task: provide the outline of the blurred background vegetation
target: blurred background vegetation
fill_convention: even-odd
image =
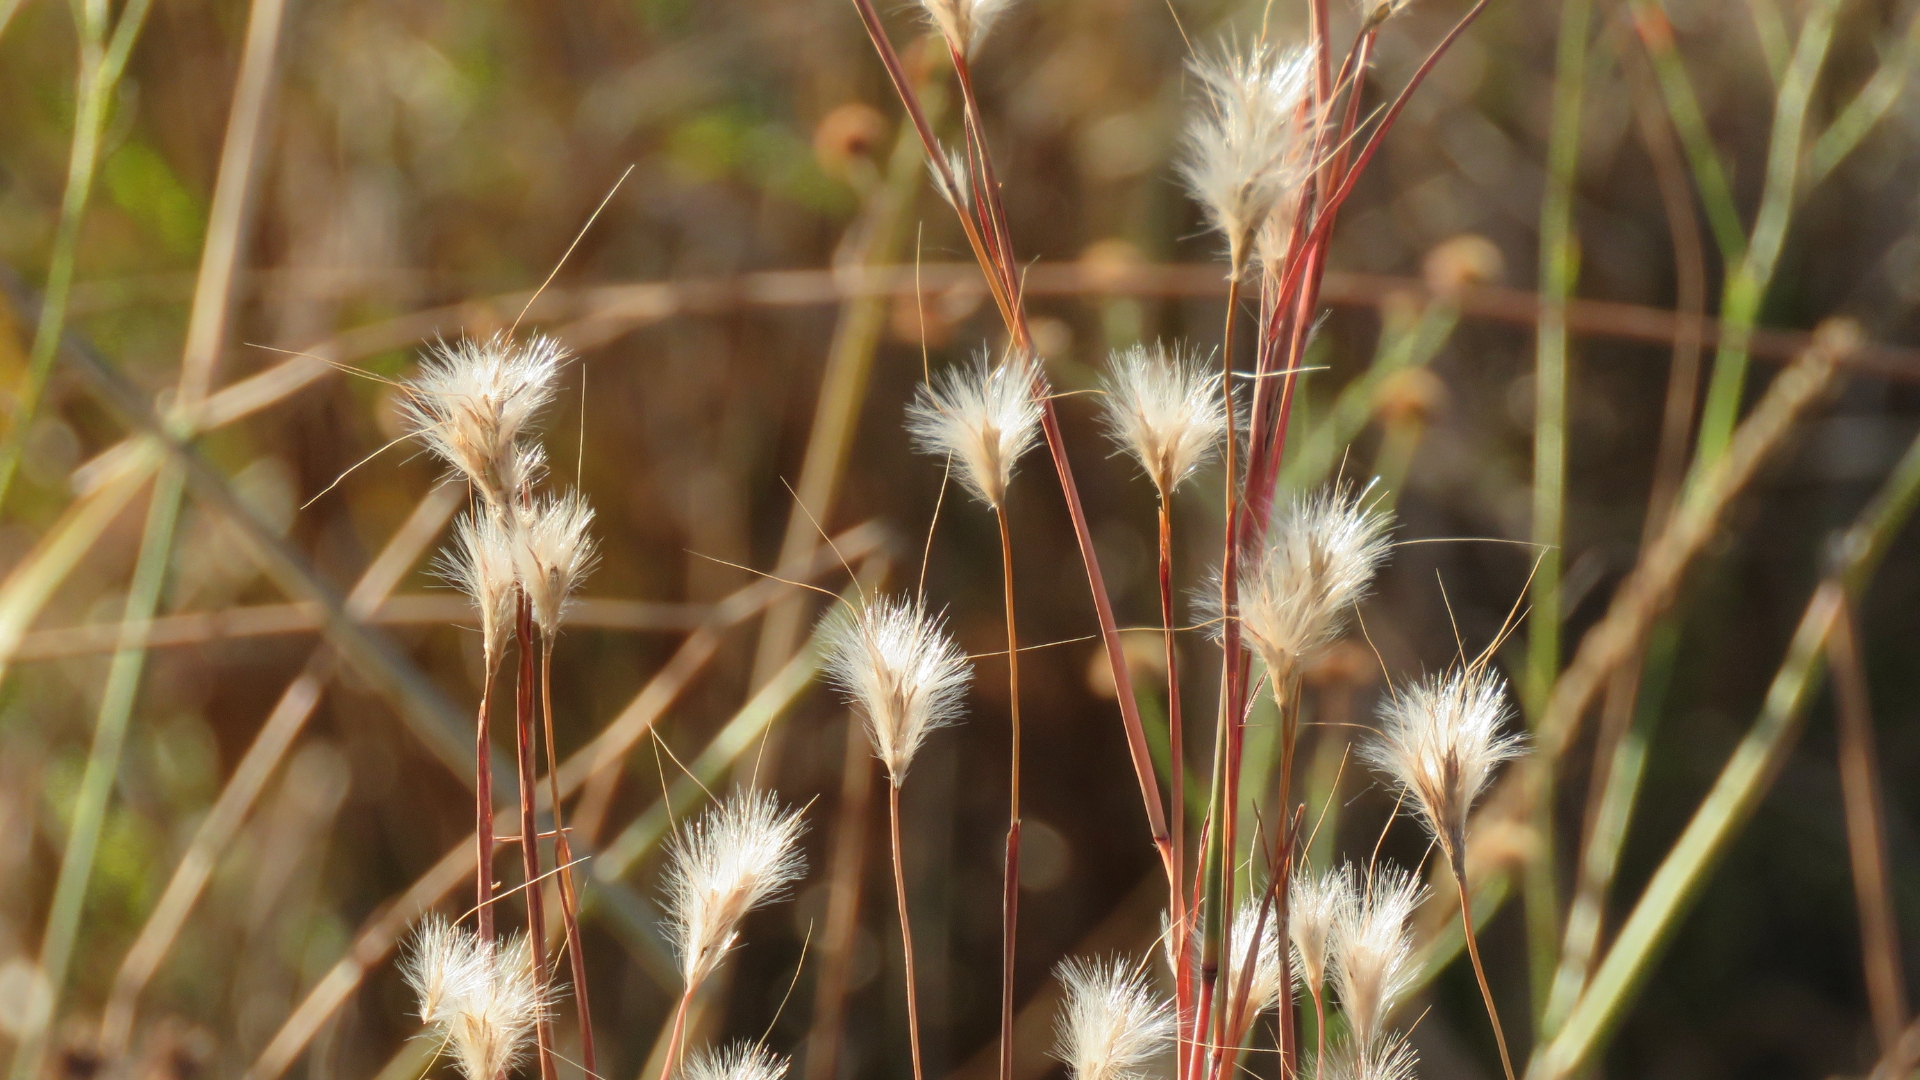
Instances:
[[[319,352],[365,376],[322,370],[196,441],[237,497],[344,594],[439,479],[432,464],[399,447],[347,471],[400,433],[388,379],[411,372],[423,340],[505,329],[621,175],[632,169],[528,318],[579,351],[545,424],[556,475],[575,474],[597,511],[604,559],[586,594],[612,603],[571,631],[555,660],[561,754],[583,747],[656,675],[712,604],[813,542],[789,484],[808,491],[828,532],[876,521],[897,587],[912,584],[941,483],[938,464],[908,454],[900,412],[917,380],[1001,333],[951,214],[932,193],[853,8],[842,0],[289,0],[273,57],[215,389]],[[361,930],[472,827],[466,791],[356,664],[314,666],[318,629],[222,513],[189,496],[157,602],[166,630],[147,651],[46,1068],[78,1078],[105,1066],[153,1076],[241,1076]],[[1530,538],[1536,290],[1561,6],[1497,0],[1420,90],[1340,221],[1317,356],[1295,424],[1296,481],[1380,474],[1397,505],[1403,546],[1364,613],[1371,642],[1396,678],[1482,648],[1525,589],[1532,560]],[[74,364],[58,362],[34,416],[18,419],[38,296],[50,274],[77,115],[75,2],[0,0],[0,258],[19,284],[0,307],[0,382],[12,395],[25,455],[0,517],[0,606],[9,656],[0,719],[0,1037],[27,1023],[41,938],[141,541],[149,490],[93,465],[128,429]],[[1849,522],[1920,425],[1915,305],[1920,299],[1920,98],[1901,81],[1852,152],[1802,183],[1759,323],[1788,332],[1840,314],[1858,321],[1883,363],[1848,375],[1747,493],[1685,593],[1677,658],[1614,893],[1635,896],[1752,720],[1837,528]],[[1250,0],[1025,0],[993,34],[976,66],[1019,255],[1031,261],[1036,334],[1057,387],[1090,388],[1109,348],[1160,337],[1217,346],[1224,294],[1214,242],[1174,178],[1191,41],[1304,32],[1301,5]],[[1603,1071],[1639,1077],[1862,1075],[1875,1059],[1831,702],[1821,696],[1798,746],[1614,1039]],[[1595,621],[1636,556],[1660,426],[1687,245],[1702,246],[1709,312],[1726,274],[1704,203],[1676,226],[1651,144],[1672,137],[1626,2],[1594,3],[1571,204],[1580,298],[1635,306],[1574,309],[1563,603],[1569,642]],[[96,182],[77,236],[68,327],[151,398],[174,394],[252,7],[238,0],[155,0],[104,112]],[[1023,638],[1039,643],[1025,678],[1030,764],[1020,1000],[1044,993],[1053,961],[1072,950],[1145,948],[1157,932],[1153,862],[1056,481],[1034,464],[1012,496]],[[971,724],[937,737],[906,796],[930,1072],[992,1075],[1006,693],[985,660]],[[819,948],[843,783],[847,714],[828,693],[799,695],[762,762],[787,800],[813,803],[810,884],[754,921],[706,1028],[802,1050],[814,1024]],[[1751,222],[1765,185],[1777,87],[1813,4],[1800,0],[1666,0],[1663,11],[1741,219]],[[1920,929],[1920,545],[1900,539],[1861,608],[1898,925]],[[141,998],[131,1060],[102,1062],[95,1035],[116,971],[236,764],[301,671],[318,672],[319,703],[214,864],[210,883]],[[731,627],[605,790],[604,843],[657,800],[662,785],[765,683],[819,607]],[[642,857],[624,878],[639,907],[590,906],[586,948],[606,1076],[636,1076],[673,998],[650,923],[655,861]],[[1063,414],[1122,625],[1157,625],[1151,492],[1100,436],[1090,402],[1066,400]],[[889,907],[868,902],[844,953],[848,997],[837,1075],[872,1080],[908,1069]],[[311,1077],[418,1076],[407,996],[382,960],[291,1063]],[[464,714],[478,694],[478,646],[416,549],[379,640]],[[1824,131],[1877,75],[1911,62],[1913,2],[1845,0],[1809,100],[1809,131]],[[972,651],[998,647],[997,549],[990,517],[949,498],[924,576]],[[1454,964],[1413,1011],[1424,1076],[1497,1075],[1471,974]],[[1417,0],[1383,32],[1368,102],[1396,90],[1465,6]],[[1485,937],[1496,992],[1523,1047],[1531,999],[1523,917],[1511,904]],[[1371,716],[1379,666],[1356,645],[1324,663],[1313,699],[1329,723]],[[1335,848],[1364,855],[1392,803],[1350,771]],[[1185,588],[1204,576],[1220,511],[1203,496],[1180,506]],[[837,484],[806,489],[802,466],[817,430],[848,436]],[[1561,850],[1579,843],[1589,749],[1562,773]],[[873,827],[865,896],[885,898],[884,831]],[[1023,1077],[1046,1073],[1044,1017],[1021,1052]],[[1756,394],[1794,339],[1759,340]],[[1414,865],[1421,840],[1401,826],[1386,849]],[[870,280],[823,272],[866,263],[906,267]],[[75,514],[101,506],[97,528],[76,541]],[[936,88],[945,69],[909,51]]]

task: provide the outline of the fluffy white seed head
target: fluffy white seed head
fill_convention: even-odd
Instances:
[[[500,660],[506,637],[512,625],[519,593],[515,557],[516,543],[508,524],[495,514],[468,511],[456,522],[450,546],[436,559],[435,568],[440,575],[463,592],[475,607],[481,626],[485,667],[490,675]]]
[[[1034,444],[1039,435],[1042,411],[1037,395],[1044,391],[1036,365],[1022,353],[1011,353],[998,366],[991,366],[984,351],[971,364],[954,366],[939,376],[931,386],[923,384],[908,412],[908,429],[919,451],[951,459],[962,483],[977,498],[995,508],[1002,506],[1015,464]]]
[[[1364,759],[1394,780],[1403,789],[1457,871],[1461,866],[1468,813],[1474,800],[1485,790],[1497,765],[1523,753],[1522,736],[1505,731],[1510,715],[1503,679],[1484,667],[1454,670],[1405,688],[1381,705],[1381,732],[1363,748]]]
[[[1260,1013],[1278,1003],[1281,989],[1281,971],[1277,908],[1269,907],[1261,932],[1258,949],[1253,958],[1252,978],[1249,984],[1246,1014],[1249,1023]],[[1236,995],[1246,969],[1250,942],[1259,924],[1263,898],[1250,897],[1241,903],[1236,913],[1231,932],[1227,984]]]
[[[928,612],[918,600],[877,596],[859,610],[836,609],[824,619],[820,631],[826,676],[866,718],[868,732],[894,786],[902,784],[915,754],[931,731],[956,721],[962,713],[964,697],[972,672],[963,652],[946,631],[942,616]]]
[[[1142,1080],[1147,1066],[1165,1049],[1173,1036],[1174,1018],[1169,1005],[1155,995],[1139,965],[1123,957],[1104,959],[1069,958],[1055,969],[1065,991],[1065,1002],[1056,1022],[1055,1056],[1069,1066],[1073,1080]]]
[[[1291,877],[1289,887],[1289,928],[1295,976],[1314,998],[1320,998],[1326,981],[1334,926],[1345,910],[1356,900],[1351,866],[1316,874],[1297,872]]]
[[[1425,895],[1425,890],[1410,873],[1390,865],[1356,876],[1355,897],[1337,912],[1333,933],[1333,961],[1334,983],[1357,1048],[1373,1048],[1385,1037],[1385,1020],[1409,988],[1415,975],[1413,941],[1406,925]]]
[[[444,1043],[467,1080],[499,1080],[524,1056],[535,1029],[548,1008],[534,979],[531,951],[521,935],[489,946],[472,933],[434,916],[422,924],[402,969],[418,1000],[421,1017],[431,1035]]]
[[[679,1074],[681,1080],[784,1080],[790,1065],[789,1059],[773,1053],[760,1044],[741,1041],[722,1048],[706,1050],[691,1056],[681,1068]]]
[[[1249,48],[1228,47],[1213,55],[1194,58],[1189,67],[1204,90],[1206,104],[1190,120],[1181,172],[1191,194],[1204,209],[1211,224],[1227,238],[1233,273],[1243,271],[1254,234],[1277,206],[1290,198],[1310,168],[1313,125],[1305,114],[1315,54],[1309,45],[1281,49],[1258,41]]]
[[[1269,529],[1264,548],[1245,560],[1239,575],[1240,621],[1245,645],[1268,666],[1277,692],[1313,652],[1333,641],[1343,629],[1347,612],[1364,597],[1389,548],[1387,533],[1391,516],[1368,506],[1361,494],[1331,487],[1318,493],[1297,497],[1280,509]]]
[[[529,429],[537,413],[552,399],[554,379],[567,353],[557,340],[539,335],[521,344],[500,333],[483,340],[462,339],[452,344],[440,343],[429,350],[416,377],[405,384],[404,415],[410,427],[429,449],[470,482],[497,509],[506,507],[524,479],[515,458],[521,435]]]
[[[589,531],[595,513],[580,493],[571,491],[559,496],[547,495],[535,500],[531,507],[517,515],[519,524],[515,537],[514,554],[518,578],[531,603],[533,616],[548,641],[556,634],[575,590],[597,563],[597,546]]]
[[[1220,380],[1192,350],[1155,344],[1150,348],[1141,344],[1113,354],[1106,382],[1105,414],[1110,438],[1135,458],[1164,499],[1195,470],[1218,453],[1226,428],[1226,405]]]
[[[667,915],[686,985],[690,989],[702,983],[736,942],[740,920],[752,909],[778,897],[805,873],[805,858],[796,844],[805,827],[799,811],[785,811],[771,792],[743,791],[710,808],[676,835],[669,848],[665,884]]]
[[[1350,1044],[1329,1050],[1324,1071],[1303,1068],[1302,1075],[1312,1075],[1329,1080],[1415,1080],[1418,1061],[1417,1054],[1402,1035],[1383,1038],[1376,1046],[1362,1047]]]
[[[921,6],[930,22],[936,27],[953,49],[964,55],[975,49],[984,38],[995,20],[1012,6],[1012,0],[920,0]]]

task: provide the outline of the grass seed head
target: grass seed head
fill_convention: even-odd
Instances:
[[[775,1054],[758,1043],[740,1041],[724,1047],[702,1051],[690,1057],[680,1070],[680,1080],[784,1080],[790,1065],[789,1059]]]
[[[1012,352],[997,366],[989,364],[984,350],[971,364],[956,365],[941,374],[932,385],[922,385],[908,413],[908,429],[919,451],[952,459],[962,484],[977,498],[995,508],[1001,507],[1017,460],[1031,448],[1039,437],[1042,409],[1037,395],[1043,392],[1037,367],[1025,353]]]
[[[1158,344],[1151,347],[1136,345],[1111,356],[1104,406],[1109,436],[1136,459],[1164,499],[1196,469],[1217,455],[1226,429],[1226,405],[1220,381],[1192,350]]]
[[[1356,874],[1355,896],[1337,912],[1332,935],[1334,983],[1356,1047],[1364,1051],[1377,1046],[1385,1037],[1385,1020],[1409,988],[1416,974],[1412,939],[1407,924],[1426,892],[1409,872],[1387,864],[1364,875]]]
[[[436,558],[435,568],[439,575],[466,594],[478,613],[482,629],[484,662],[490,675],[500,660],[507,633],[513,622],[518,595],[518,582],[515,564],[515,541],[508,525],[496,514],[468,511],[456,522],[450,547]]]
[[[878,596],[857,610],[838,609],[828,615],[821,628],[826,676],[864,716],[876,751],[896,788],[903,782],[914,756],[930,732],[959,719],[972,670],[963,652],[947,633],[941,616],[928,612],[918,600]]]
[[[1012,0],[919,0],[928,19],[955,51],[965,55],[977,48],[999,16],[1012,6]]]
[[[1503,679],[1485,668],[1471,667],[1452,671],[1405,688],[1381,705],[1381,732],[1363,748],[1363,758],[1401,786],[1457,871],[1461,866],[1468,813],[1500,763],[1523,753],[1522,736],[1504,731],[1511,715]]]
[[[1365,596],[1378,569],[1388,553],[1390,516],[1366,505],[1363,493],[1332,488],[1296,498],[1280,509],[1268,533],[1265,547],[1243,563],[1239,584],[1239,614],[1245,645],[1259,656],[1271,672],[1276,693],[1312,653],[1330,643],[1342,632],[1347,612]]]
[[[736,942],[740,920],[752,909],[778,897],[805,872],[805,857],[796,844],[805,827],[799,811],[785,811],[770,792],[742,791],[711,808],[677,834],[669,847],[665,884],[668,918],[688,990],[701,984]]]
[[[1278,1003],[1281,989],[1281,968],[1277,922],[1280,915],[1276,906],[1268,909],[1253,962],[1252,978],[1249,984],[1246,1015],[1249,1020]],[[1236,913],[1231,933],[1227,985],[1238,993],[1248,957],[1248,944],[1259,924],[1263,898],[1255,896],[1242,901]]]
[[[1332,934],[1336,923],[1346,909],[1357,901],[1351,866],[1315,874],[1297,872],[1291,877],[1289,887],[1289,930],[1296,979],[1316,998],[1321,997],[1327,976]]]
[[[408,985],[415,991],[427,1033],[446,1045],[462,1074],[470,1080],[500,1080],[524,1057],[536,1025],[549,1009],[534,977],[531,951],[522,935],[492,945],[481,941],[477,935],[434,916],[425,921],[417,932],[403,969]]]
[[[1155,995],[1139,965],[1122,956],[1104,960],[1069,958],[1055,969],[1065,991],[1065,1002],[1056,1023],[1055,1056],[1069,1066],[1073,1080],[1142,1080],[1147,1066],[1165,1050],[1174,1032],[1174,1017],[1168,1004]]]
[[[405,385],[404,414],[410,428],[432,452],[469,481],[496,510],[505,510],[524,481],[524,461],[517,460],[520,438],[553,395],[555,378],[568,353],[555,339],[540,335],[520,344],[502,333],[479,341],[464,338],[452,344],[441,342],[430,349],[417,376]]]
[[[1192,196],[1203,208],[1211,224],[1228,239],[1230,264],[1236,276],[1243,270],[1254,236],[1268,216],[1296,190],[1309,170],[1314,127],[1305,114],[1315,54],[1310,46],[1278,48],[1261,41],[1243,49],[1233,46],[1190,61],[1190,69],[1202,86],[1207,104],[1190,121],[1180,170]]]
[[[597,546],[589,531],[595,511],[578,492],[571,491],[559,496],[547,495],[535,500],[530,508],[519,515],[513,549],[518,577],[529,598],[534,618],[550,642],[557,631],[575,590],[597,564]]]

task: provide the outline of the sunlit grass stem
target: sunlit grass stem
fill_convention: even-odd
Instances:
[[[1011,1080],[1013,1064],[1014,1004],[1013,985],[1016,953],[1021,827],[1021,742],[1019,661],[1012,553],[1007,511],[1004,501],[995,506],[1001,550],[1006,627],[1010,729],[1009,814],[1006,839],[1003,891],[1000,1063],[1000,1080]]]

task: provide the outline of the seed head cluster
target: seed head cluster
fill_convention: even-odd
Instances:
[[[1333,978],[1355,1048],[1366,1052],[1387,1040],[1386,1019],[1412,984],[1416,971],[1408,923],[1426,891],[1410,873],[1391,865],[1378,867],[1367,873],[1342,875],[1354,889],[1337,907],[1333,925]]]
[[[773,1053],[758,1043],[741,1041],[721,1048],[699,1052],[690,1057],[679,1071],[680,1080],[784,1080],[790,1066],[789,1059]]]
[[[876,752],[896,788],[903,783],[914,756],[930,732],[958,720],[972,672],[964,653],[947,633],[942,616],[928,612],[918,600],[877,596],[857,609],[832,611],[824,621],[820,630],[826,676],[864,716]]]
[[[1456,870],[1461,871],[1468,813],[1500,763],[1521,754],[1524,740],[1517,733],[1505,732],[1510,716],[1504,682],[1497,674],[1477,666],[1453,671],[1406,688],[1381,705],[1381,733],[1363,749],[1364,758],[1402,788]]]
[[[951,459],[964,486],[978,499],[995,508],[1001,507],[1017,461],[1033,446],[1039,436],[1042,411],[1037,395],[1045,391],[1036,363],[1026,354],[1015,351],[997,365],[990,365],[984,351],[970,364],[950,368],[929,385],[923,385],[908,413],[908,428],[919,451]]]
[[[771,793],[744,790],[709,810],[683,829],[670,844],[664,884],[667,915],[686,986],[690,989],[703,983],[737,940],[739,922],[751,910],[778,897],[805,873],[805,858],[796,844],[805,827],[799,811],[785,811]]]
[[[1391,517],[1366,505],[1363,494],[1334,488],[1295,499],[1282,508],[1269,530],[1266,545],[1243,565],[1239,582],[1239,613],[1244,643],[1268,666],[1276,694],[1313,652],[1333,641],[1344,627],[1346,613],[1365,596],[1389,549],[1387,533]]]
[[[1121,956],[1108,959],[1069,958],[1055,969],[1065,992],[1065,1002],[1056,1023],[1055,1057],[1067,1064],[1074,1080],[1143,1080],[1146,1067],[1168,1046],[1174,1031],[1174,1017],[1169,1005],[1154,994],[1140,965]]]
[[[1201,358],[1188,348],[1155,344],[1152,348],[1139,344],[1113,354],[1106,380],[1105,417],[1110,438],[1138,462],[1163,499],[1167,499],[1179,484],[1218,453],[1227,427],[1226,403],[1219,376],[1207,370]]]
[[[442,341],[427,352],[418,375],[404,386],[403,415],[418,438],[497,509],[506,506],[537,470],[537,462],[526,461],[521,437],[529,432],[537,413],[552,400],[555,378],[568,353],[556,339],[539,335],[521,344],[502,333],[482,340],[462,339],[450,345]]]
[[[430,1036],[445,1044],[466,1080],[500,1080],[524,1057],[537,1024],[549,1010],[535,980],[531,952],[523,936],[491,944],[435,915],[427,918],[416,933],[403,970],[408,985],[415,992],[420,1017]]]
[[[1230,267],[1236,277],[1244,270],[1251,242],[1264,221],[1289,201],[1310,169],[1314,126],[1306,114],[1315,53],[1311,47],[1278,48],[1261,41],[1247,48],[1230,47],[1191,62],[1190,69],[1203,89],[1206,105],[1190,122],[1181,172],[1190,192],[1205,212],[1210,224],[1227,238]]]

